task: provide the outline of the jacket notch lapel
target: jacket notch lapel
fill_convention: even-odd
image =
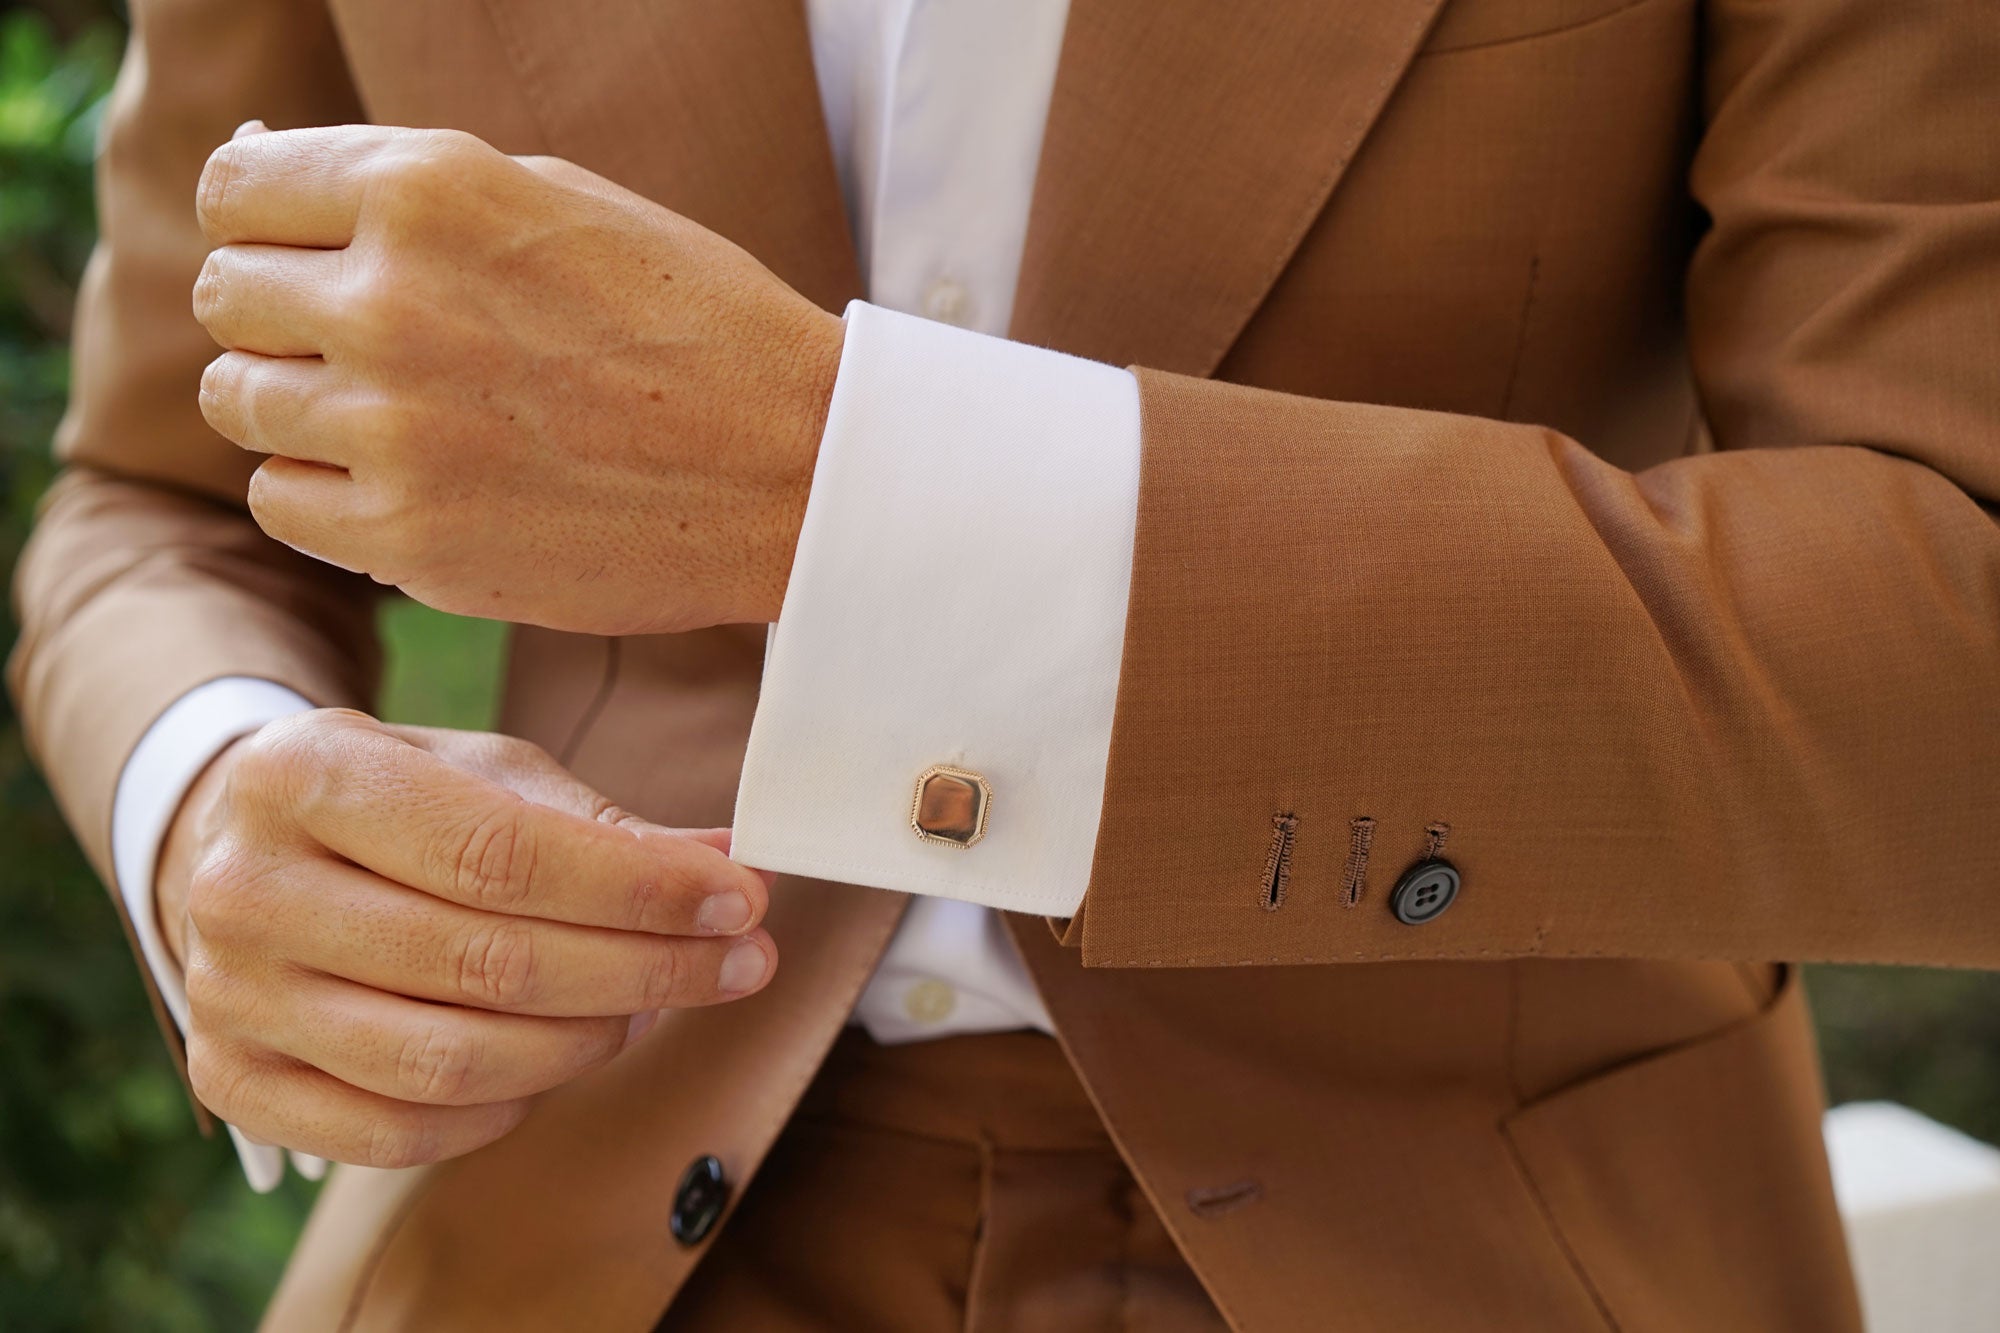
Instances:
[[[1196,5],[1149,0],[1073,0],[1046,131],[1010,336],[1092,358],[1204,376],[1214,371],[1332,194],[1435,19],[1445,0],[1272,0],[1245,6]]]
[[[788,0],[485,0],[488,14],[520,78],[551,151],[618,182],[731,239],[813,301],[836,312],[862,289],[817,89],[803,3]]]

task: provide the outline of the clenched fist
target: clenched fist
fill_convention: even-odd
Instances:
[[[360,126],[268,132],[249,125],[208,161],[196,210],[214,250],[194,289],[195,314],[227,351],[207,369],[200,404],[212,426],[243,448],[268,455],[249,489],[251,512],[271,537],[448,611],[601,634],[661,632],[777,618],[790,570],[841,348],[842,326],[725,239],[591,173],[558,160],[512,158],[463,133]]]
[[[227,750],[196,784],[170,831],[158,881],[162,927],[187,968],[189,1075],[199,1098],[251,1137],[339,1161],[403,1167],[464,1153],[503,1135],[524,1116],[530,1098],[616,1056],[661,1008],[711,1004],[754,992],[769,980],[776,950],[759,926],[770,886],[761,875],[728,860],[726,829],[684,834],[622,814],[533,745],[509,737],[384,725],[357,713],[328,709],[281,720]]]

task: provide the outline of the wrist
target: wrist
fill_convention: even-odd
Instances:
[[[742,620],[768,623],[778,619],[793,565],[838,372],[844,340],[844,322],[838,317],[813,307],[788,364],[775,444],[780,481],[775,498],[770,533]]]

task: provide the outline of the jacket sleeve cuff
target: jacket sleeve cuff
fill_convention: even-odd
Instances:
[[[735,856],[756,867],[1060,917],[1075,912],[1089,884],[1120,668],[1138,498],[1140,430],[1136,381],[1124,370],[855,303],[848,308],[843,354],[785,603],[772,635],[736,807]],[[970,848],[922,838],[913,826],[919,776],[939,765],[977,773],[989,788],[983,835]]]

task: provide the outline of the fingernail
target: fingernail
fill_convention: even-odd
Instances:
[[[740,893],[732,891],[708,896],[700,905],[697,915],[697,925],[707,931],[717,934],[733,934],[748,925],[752,910],[747,899]]]
[[[232,135],[232,140],[251,134],[267,132],[267,127],[261,119],[252,119],[239,125]]]
[[[624,1044],[629,1047],[648,1031],[658,1021],[660,1011],[650,1010],[633,1014],[630,1020]]]
[[[765,952],[755,943],[747,940],[733,947],[725,957],[718,978],[718,987],[722,992],[732,994],[745,992],[754,988],[763,980],[767,969]]]

